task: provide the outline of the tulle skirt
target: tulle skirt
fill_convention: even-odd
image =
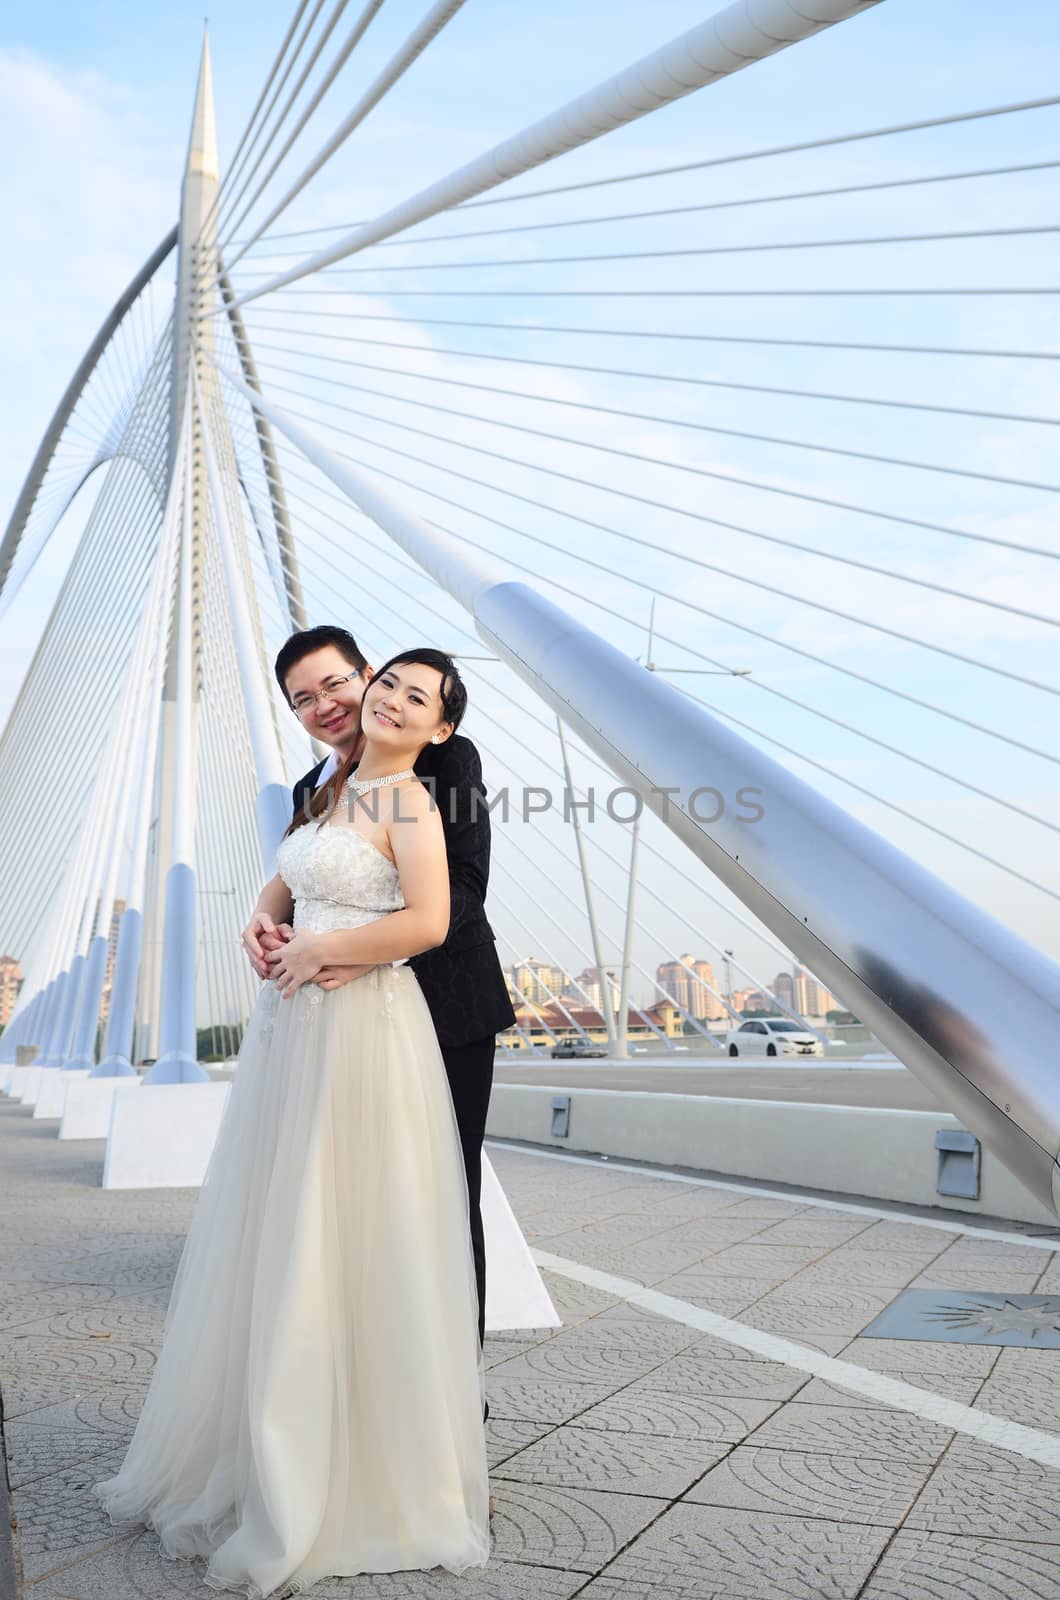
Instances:
[[[452,1101],[430,1015],[411,969],[385,967],[335,992],[306,986],[287,1002],[267,985],[253,1014],[171,1295],[163,1347],[130,1448],[117,1476],[95,1485],[96,1495],[115,1523],[147,1523],[157,1531],[164,1555],[208,1557],[205,1583],[260,1599],[285,1586],[300,1592],[322,1577],[444,1567],[456,1573],[485,1563],[489,1553],[488,1492],[474,1274],[467,1222],[467,1192]]]

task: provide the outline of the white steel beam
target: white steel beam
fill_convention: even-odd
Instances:
[[[241,297],[240,306],[356,253],[603,136],[689,94],[877,4],[877,0],[736,0],[730,6],[488,151],[461,168]]]

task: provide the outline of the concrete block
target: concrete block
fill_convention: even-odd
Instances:
[[[60,1140],[81,1139],[105,1139],[109,1132],[113,1098],[117,1091],[138,1091],[141,1087],[140,1079],[82,1077],[78,1073],[78,1079],[67,1090],[58,1136]]]
[[[196,1187],[202,1183],[230,1090],[230,1083],[151,1085],[132,1094],[114,1094],[102,1182],[104,1188]]]
[[[24,1076],[21,1081],[21,1092],[19,1097],[21,1104],[31,1106],[35,1105],[39,1091],[41,1079],[45,1071],[55,1069],[47,1069],[34,1065],[24,1069]]]
[[[66,1071],[59,1069],[50,1069],[43,1075],[33,1113],[34,1119],[62,1118],[68,1089],[71,1082],[88,1078],[88,1069]]]

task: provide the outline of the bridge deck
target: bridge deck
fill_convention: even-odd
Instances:
[[[862,1330],[908,1286],[1020,1293],[1060,1291],[1055,1241],[1012,1232],[960,1232],[961,1222],[848,1208],[495,1146],[496,1166],[533,1245],[549,1257],[548,1282],[566,1326],[551,1335],[517,1334],[489,1338],[490,1448],[497,1505],[494,1558],[483,1573],[460,1581],[435,1574],[333,1581],[311,1591],[323,1600],[372,1596],[523,1600],[586,1594],[596,1600],[778,1600],[919,1600],[925,1593],[1035,1600],[1060,1592],[1060,1350],[865,1338]],[[28,1593],[49,1600],[160,1600],[203,1593],[197,1564],[160,1563],[152,1534],[111,1530],[88,1491],[119,1464],[149,1376],[194,1191],[101,1191],[102,1142],[63,1143],[25,1108],[0,1102],[0,1354],[11,1471]]]
[[[602,1060],[581,1063],[568,1060],[521,1062],[498,1058],[494,1081],[509,1084],[561,1084],[569,1088],[630,1090],[648,1092],[759,1099],[902,1110],[946,1110],[939,1100],[905,1067],[871,1066],[770,1066],[717,1064],[708,1062],[674,1064],[672,1060],[621,1062]]]

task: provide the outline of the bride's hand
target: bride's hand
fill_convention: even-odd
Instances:
[[[334,990],[366,975],[375,969],[375,965],[356,965],[352,966],[323,966],[312,981],[318,986],[327,990]]]
[[[303,984],[314,979],[324,966],[318,951],[318,935],[304,929],[299,931],[279,950],[266,952],[266,960],[270,963],[271,976],[279,988],[284,999],[292,997]]]

